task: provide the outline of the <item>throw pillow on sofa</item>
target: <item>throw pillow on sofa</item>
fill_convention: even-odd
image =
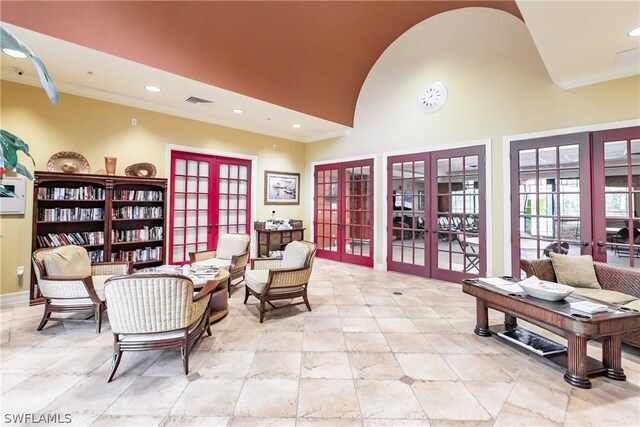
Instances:
[[[549,254],[556,276],[557,282],[559,283],[578,288],[584,288],[601,289],[596,276],[593,261],[591,255],[571,256],[552,252]]]

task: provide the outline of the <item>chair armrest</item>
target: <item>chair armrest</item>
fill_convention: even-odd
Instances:
[[[301,268],[273,269],[269,270],[269,277],[267,282],[270,288],[275,288],[304,285],[308,283],[312,269],[308,267],[303,267]]]
[[[190,262],[193,263],[199,261],[208,260],[206,259],[216,258],[216,250],[205,250],[207,251],[190,252],[189,254]]]
[[[98,296],[95,290],[91,276],[84,277],[80,276],[63,277],[55,276],[42,276],[38,282],[41,292],[45,298],[62,299],[85,298],[90,298],[94,303],[98,304],[102,302]]]
[[[92,275],[124,275],[131,274],[133,266],[133,262],[129,261],[123,261],[121,262],[95,263],[91,265]]]
[[[248,263],[249,257],[249,253],[248,251],[237,255],[233,255],[231,260],[230,269],[231,271],[235,270],[244,269]]]
[[[193,302],[197,302],[208,297],[215,289],[218,285],[220,281],[218,280],[214,280],[212,281],[208,281],[206,285],[193,297]]]
[[[597,278],[599,283],[603,289],[611,290],[623,293],[640,298],[640,271],[630,267],[614,265],[600,262],[594,262],[594,266]]]
[[[253,270],[278,269],[282,263],[282,259],[278,258],[255,258],[251,260],[251,269]]]
[[[200,319],[206,312],[209,305],[209,298],[204,298],[197,301],[195,300],[190,308],[188,321],[188,325],[192,325]],[[206,296],[210,297],[210,293]]]

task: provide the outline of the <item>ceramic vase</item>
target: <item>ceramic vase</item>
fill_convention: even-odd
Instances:
[[[117,161],[117,157],[105,157],[105,168],[107,175],[115,175]]]

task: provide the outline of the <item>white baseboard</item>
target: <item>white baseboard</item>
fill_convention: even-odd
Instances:
[[[0,294],[0,306],[15,305],[21,305],[28,306],[29,302],[29,291],[22,291],[18,292],[5,294]]]
[[[378,271],[387,271],[386,264],[382,263],[376,263],[374,267],[375,270]]]

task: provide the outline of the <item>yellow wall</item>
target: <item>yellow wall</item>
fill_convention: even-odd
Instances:
[[[385,265],[382,247],[385,241],[382,218],[385,214],[382,201],[385,194],[382,176],[386,169],[382,155],[411,151],[429,151],[475,140],[491,139],[491,168],[488,172],[492,202],[491,226],[493,245],[489,249],[492,264],[487,267],[496,275],[505,272],[503,244],[508,227],[503,216],[503,208],[508,199],[503,193],[504,180],[503,141],[504,136],[640,118],[640,77],[636,76],[569,90],[562,89],[552,82],[524,23],[511,15],[491,9],[466,8],[441,14],[426,20],[404,33],[383,53],[369,73],[360,92],[355,114],[354,129],[348,136],[309,144],[306,153],[307,164],[374,154],[379,165],[375,173],[375,208],[377,252],[374,262]],[[430,115],[417,109],[416,98],[421,88],[430,81],[442,81],[447,86],[449,94],[448,103],[439,111]],[[307,224],[311,221],[311,213],[307,207]]]
[[[50,103],[43,89],[1,81],[1,127],[21,137],[29,146],[36,163],[36,170],[45,170],[49,156],[60,151],[75,151],[86,157],[93,173],[104,169],[104,156],[118,157],[117,174],[122,176],[126,166],[134,163],[151,162],[158,168],[158,177],[165,177],[169,169],[165,162],[166,144],[176,144],[226,152],[257,156],[257,194],[257,211],[253,216],[257,220],[270,218],[272,209],[276,210],[276,217],[303,219],[303,206],[263,206],[264,170],[290,171],[302,173],[301,192],[306,197],[302,162],[305,146],[296,142],[199,122],[61,93],[59,104],[55,106]],[[1,216],[0,221],[0,253],[1,261],[0,290],[2,294],[28,290],[29,284],[32,217],[32,183],[28,183],[26,215],[20,216]],[[18,265],[26,266],[24,279],[21,283],[15,273]],[[26,156],[19,154],[20,162],[35,170]],[[131,127],[131,117],[139,119],[137,127]],[[273,144],[277,144],[277,150],[273,150]]]

